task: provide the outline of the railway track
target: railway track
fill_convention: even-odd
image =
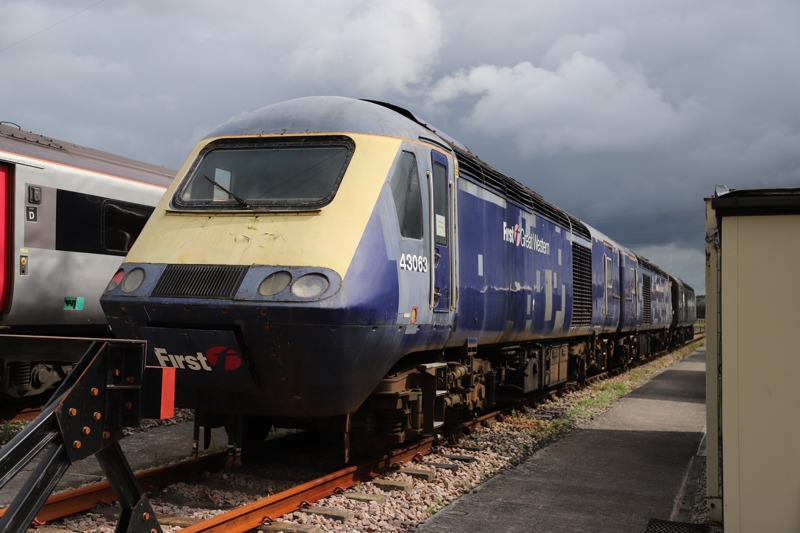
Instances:
[[[27,407],[17,410],[11,410],[0,412],[0,423],[10,423],[24,421],[30,421],[36,418],[42,411],[41,407]]]
[[[379,460],[370,460],[344,468],[211,518],[182,528],[182,532],[190,533],[211,532],[246,532],[292,512],[306,508],[311,504],[321,499],[347,490],[359,483],[371,481],[383,474],[420,461],[433,450],[449,442],[454,443],[464,435],[468,435],[478,426],[487,426],[496,420],[501,421],[510,413],[528,406],[537,406],[577,389],[576,383],[524,400],[519,404],[508,406],[461,424],[439,438],[427,437],[412,444],[394,450]],[[116,499],[107,481],[52,495],[36,517],[40,524],[92,509],[100,503],[110,503]],[[148,491],[156,490],[221,467],[223,463],[224,453],[220,452],[168,466],[143,471],[137,474],[140,485]],[[610,377],[611,373],[603,373],[592,378],[588,383]],[[665,355],[661,353],[641,363],[647,363]],[[702,334],[694,337],[693,342],[703,338]],[[0,516],[5,512],[0,508]]]

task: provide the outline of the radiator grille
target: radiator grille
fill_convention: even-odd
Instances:
[[[158,282],[153,292],[153,296],[166,297],[211,298],[233,298],[237,291],[247,271],[247,266],[192,265],[168,265]]]
[[[643,324],[652,324],[651,290],[651,278],[648,274],[643,274],[643,288],[642,292],[643,300]]]
[[[572,326],[575,327],[587,326],[591,325],[592,311],[591,256],[591,250],[583,246],[574,243],[572,244],[573,274],[573,307]]]

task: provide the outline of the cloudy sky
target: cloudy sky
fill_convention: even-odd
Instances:
[[[733,188],[800,186],[800,3],[795,0],[550,0],[256,1],[224,0],[0,0],[0,118],[34,132],[177,169],[196,140],[234,116],[283,100],[310,95],[337,95],[384,100],[403,106],[463,142],[482,159],[680,277],[704,294],[703,201],[719,182]]]

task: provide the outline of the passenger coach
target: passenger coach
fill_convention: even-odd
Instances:
[[[63,377],[81,354],[72,352],[62,341],[51,339],[11,341],[11,335],[91,337],[110,337],[111,333],[98,299],[130,249],[174,174],[172,170],[31,133],[4,122],[0,126],[0,343],[0,399],[3,403],[44,393]]]

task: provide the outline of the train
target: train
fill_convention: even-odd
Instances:
[[[236,118],[215,129],[194,147],[100,300],[110,325],[117,337],[147,340],[148,365],[175,370],[175,405],[194,409],[204,424],[226,424],[234,455],[251,439],[260,440],[268,427],[318,427],[339,438],[347,451],[369,456],[482,411],[502,400],[566,384],[691,340],[695,315],[693,288],[481,160],[460,142],[405,109],[383,102],[337,97],[308,97],[275,104]]]
[[[98,300],[175,174],[175,170],[130,159],[26,131],[11,122],[0,123],[0,347],[0,405],[12,410],[21,404],[42,402],[81,356],[80,345],[69,341],[78,338],[109,338],[112,334]]]

